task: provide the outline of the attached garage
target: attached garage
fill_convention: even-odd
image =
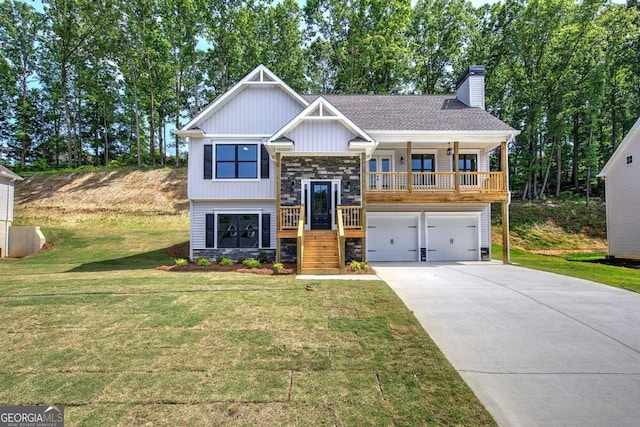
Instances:
[[[419,245],[419,213],[395,213],[391,214],[375,213],[370,213],[367,219],[367,261],[418,261]]]
[[[479,229],[479,215],[432,215],[426,214],[427,256],[427,261],[469,261],[480,260],[479,241],[480,236]]]

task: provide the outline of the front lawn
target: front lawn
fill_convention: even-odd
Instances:
[[[585,279],[636,292],[640,292],[640,269],[604,264],[594,261],[604,259],[605,254],[568,254],[563,256],[555,255],[541,255],[515,249],[511,249],[511,262],[521,266],[565,275]],[[502,259],[502,246],[493,245],[493,254],[496,259]]]
[[[292,277],[202,272],[177,273],[155,270],[155,266],[172,262],[165,249],[188,238],[186,218],[165,216],[150,218],[126,217],[84,221],[73,224],[54,222],[42,229],[55,246],[49,251],[20,261],[0,261],[0,404],[65,404],[66,426],[149,425],[157,426],[244,425],[495,425],[492,419],[395,294],[381,281],[300,281]]]

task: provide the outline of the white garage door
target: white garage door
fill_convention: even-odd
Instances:
[[[418,214],[395,214],[392,216],[375,216],[375,214],[369,214],[367,221],[367,261],[418,261]]]
[[[462,261],[479,260],[478,239],[478,218],[474,216],[427,216],[427,255],[428,261]]]

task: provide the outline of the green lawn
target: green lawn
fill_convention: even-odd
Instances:
[[[633,291],[640,292],[640,270],[636,269],[591,262],[596,259],[603,259],[606,254],[574,254],[563,256],[539,255],[524,251],[511,249],[511,262],[521,266],[565,275],[594,281],[608,285]],[[492,249],[495,259],[502,259],[502,246],[494,245]]]
[[[65,404],[66,426],[152,425],[157,426],[246,425],[495,425],[492,419],[391,289],[380,281],[313,281],[314,292],[305,290],[306,282],[290,277],[208,272],[173,273],[154,269],[158,265],[173,262],[165,253],[168,246],[185,241],[188,235],[187,218],[169,217],[117,218],[52,221],[43,230],[55,246],[43,254],[18,261],[0,261],[0,404]]]

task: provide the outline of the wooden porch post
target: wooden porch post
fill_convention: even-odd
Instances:
[[[507,142],[503,141],[500,148],[501,156],[501,163],[500,167],[503,174],[503,181],[507,195],[507,200],[502,202],[502,236],[503,258],[503,264],[510,264],[510,247],[509,224],[509,207],[510,197],[508,175],[508,161]]]
[[[365,231],[361,241],[362,241],[362,257],[361,261],[366,262],[367,249],[366,236],[366,195],[367,181],[366,168],[367,164],[366,153],[362,153],[361,156],[361,204],[362,208],[361,213],[361,226]]]
[[[409,193],[413,193],[413,188],[412,169],[411,165],[412,153],[412,142],[408,140],[407,145],[407,157],[406,161],[407,167],[407,171],[408,189]]]
[[[276,219],[276,262],[281,262],[281,240],[279,236],[280,231],[281,227],[281,205],[280,207],[281,199],[281,153],[276,153]]]
[[[454,185],[455,193],[459,193],[460,191],[459,158],[459,142],[455,141],[454,144],[454,173],[455,171],[454,180]]]

